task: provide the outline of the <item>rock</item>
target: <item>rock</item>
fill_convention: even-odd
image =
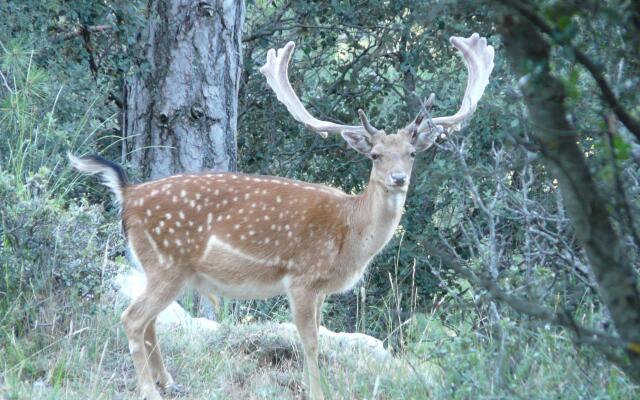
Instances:
[[[319,333],[322,350],[327,352],[327,356],[331,358],[338,357],[342,354],[352,354],[356,352],[366,357],[370,357],[380,362],[387,361],[391,356],[380,340],[362,333],[337,333],[321,327]],[[220,323],[204,318],[192,318],[177,302],[173,302],[169,307],[159,314],[157,321],[158,325],[173,328],[187,328],[204,333],[217,332],[220,327]],[[119,293],[130,302],[142,293],[146,284],[146,279],[143,273],[136,269],[116,276],[115,281]],[[259,327],[254,329],[262,329],[265,337],[274,335],[281,336],[286,342],[293,343],[299,342],[299,337],[295,325],[291,323],[282,323],[280,324],[267,324],[263,327]]]
[[[156,321],[159,326],[182,327],[186,327],[210,332],[214,332],[220,327],[218,322],[202,318],[193,318],[175,301],[159,314]],[[146,279],[143,273],[137,270],[131,270],[117,276],[114,281],[120,295],[125,298],[128,303],[139,296],[144,291],[146,284]]]

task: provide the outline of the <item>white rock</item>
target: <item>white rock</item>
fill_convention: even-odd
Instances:
[[[178,303],[174,301],[164,310],[158,315],[157,320],[158,325],[167,325],[175,327],[187,327],[211,332],[216,330],[220,327],[217,322],[203,318],[192,318]],[[144,291],[146,284],[146,279],[143,273],[137,270],[131,270],[116,277],[114,281],[120,294],[130,302],[139,296]]]
[[[337,355],[341,353],[350,354],[358,352],[365,356],[369,356],[381,362],[388,360],[391,356],[380,340],[362,333],[337,333],[321,327],[319,333],[322,349],[326,351],[329,350]],[[197,331],[208,332],[216,332],[221,324],[205,318],[193,318],[175,301],[157,316],[157,323],[162,326],[191,328]],[[143,273],[136,269],[116,276],[115,282],[120,294],[130,301],[136,298],[144,291],[146,284],[146,279]],[[278,334],[293,340],[298,340],[298,334],[295,325],[291,323],[283,323],[278,326]]]

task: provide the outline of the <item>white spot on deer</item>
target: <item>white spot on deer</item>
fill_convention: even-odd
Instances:
[[[267,244],[270,242],[270,238],[269,237],[265,237],[264,239],[264,243]]]
[[[245,200],[249,199],[250,195],[250,193],[245,193],[244,198]]]
[[[244,209],[239,209],[238,212],[239,214],[243,214],[244,213]]]
[[[227,199],[223,199],[222,204],[223,206],[228,204],[228,203]]]
[[[195,200],[191,200],[189,203],[192,209],[193,208],[197,205],[196,204]]]
[[[216,222],[217,221],[219,222],[223,220],[223,216],[221,215],[220,215],[216,218]]]
[[[251,230],[247,233],[249,233],[249,235],[253,236],[255,233],[255,231]]]
[[[158,194],[158,190],[155,189],[151,191],[150,194],[151,197],[156,196]]]
[[[246,237],[243,233],[240,237],[240,239],[244,241],[246,238]]]
[[[276,230],[276,225],[272,224],[271,226],[271,230]]]
[[[281,212],[279,214],[279,219],[283,219],[284,214],[285,213]]]
[[[153,216],[152,215],[152,213],[151,209],[147,209],[146,211],[146,215],[149,217]]]
[[[165,216],[166,219],[169,220],[173,217],[172,216],[171,213],[166,213]]]
[[[185,217],[185,213],[184,215],[183,211],[179,211],[179,217],[180,219],[184,219]]]
[[[179,228],[181,227],[181,222],[180,221],[176,221],[176,227]]]
[[[163,242],[163,247],[167,248],[169,244],[168,240],[164,239]]]
[[[196,206],[196,210],[199,212],[202,210],[202,206],[199,204]]]
[[[178,247],[182,246],[182,243],[180,239],[176,239],[175,242],[175,243]]]
[[[281,196],[277,195],[279,196],[276,196],[276,201],[277,203],[281,203],[282,201],[282,200]]]
[[[161,204],[156,204],[155,207],[156,210],[159,210],[161,208],[160,205]]]
[[[177,203],[178,199],[179,198],[175,195],[172,196],[172,201],[173,203]]]
[[[189,222],[188,220],[188,224],[190,227],[194,226],[194,222],[190,220]]]
[[[168,228],[170,229],[168,230],[170,234],[174,234],[175,232],[176,231],[172,228]]]
[[[212,213],[208,213],[207,216],[207,224],[211,224],[213,220],[213,215]]]
[[[229,215],[228,213],[225,218],[227,220],[229,220],[231,217],[230,213]]]
[[[234,224],[234,229],[238,230],[240,227],[239,223],[238,225],[237,223],[235,226]]]
[[[155,235],[160,235],[161,233],[161,229],[160,227],[156,227],[154,230],[154,232],[157,234]]]
[[[238,201],[238,197],[236,196],[234,196],[232,200],[234,201],[232,202],[237,202]]]
[[[196,192],[195,197],[196,200],[199,200],[201,198],[201,194],[198,192]]]
[[[288,236],[290,239],[292,236],[292,231],[288,231],[287,237]]]
[[[165,222],[164,220],[160,220],[159,222],[159,226],[160,228],[164,227],[165,223]]]
[[[199,225],[197,229],[197,232],[202,232],[203,230],[203,226],[201,225]]]
[[[185,191],[184,189],[180,191],[180,197],[186,197],[187,195],[186,189]]]
[[[219,195],[219,189],[215,189],[214,194],[214,195],[218,196],[216,195]]]
[[[253,178],[253,181],[256,182],[262,182],[262,179],[258,178]]]
[[[262,192],[263,195],[266,195],[268,193],[266,189],[263,189]]]

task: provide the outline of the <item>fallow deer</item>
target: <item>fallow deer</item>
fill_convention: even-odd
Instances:
[[[294,48],[292,41],[277,52],[269,49],[266,63],[261,69],[273,91],[295,119],[323,137],[330,133],[340,134],[352,148],[370,158],[373,164],[368,185],[361,195],[349,195],[331,187],[277,177],[214,172],[180,174],[140,184],[129,184],[121,167],[97,156],[79,158],[69,155],[73,167],[84,173],[102,175],[104,183],[113,191],[121,208],[124,231],[132,255],[144,269],[147,279],[146,289],[122,314],[141,394],[147,400],[161,399],[158,389],[170,387],[175,384],[163,363],[155,332],[155,317],[175,299],[186,285],[191,285],[204,294],[214,293],[237,299],[257,299],[287,294],[293,318],[303,344],[310,396],[316,399],[324,399],[318,364],[318,333],[321,307],[327,295],[348,290],[361,278],[367,265],[392,237],[401,217],[415,155],[433,145],[438,137],[460,129],[463,122],[471,116],[483,94],[493,67],[494,50],[476,33],[468,38],[453,37],[449,40],[460,51],[468,68],[468,81],[460,110],[452,116],[429,118],[424,108],[409,125],[390,135],[371,126],[363,111],[359,110],[360,126],[347,126],[319,120],[310,115],[294,92],[288,80],[288,67]]]

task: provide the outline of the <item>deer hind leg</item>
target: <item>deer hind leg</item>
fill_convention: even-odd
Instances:
[[[169,279],[161,281],[156,281],[149,278],[145,291],[124,311],[121,318],[124,324],[129,343],[129,347],[137,374],[140,393],[144,400],[160,400],[161,396],[156,389],[154,375],[166,371],[155,338],[155,317],[175,299],[184,285],[184,279]],[[153,338],[148,348],[144,339],[149,339],[152,334]],[[150,326],[152,331],[147,332]],[[150,346],[152,351],[148,350]]]
[[[316,325],[318,330],[320,329],[321,323],[321,316],[322,306],[327,295],[323,294],[319,294],[316,300]]]
[[[154,381],[160,387],[163,392],[171,394],[180,394],[185,391],[182,386],[175,383],[171,375],[166,369],[163,361],[162,354],[156,335],[155,324],[157,318],[153,318],[146,327],[144,335],[145,346],[147,353],[148,361]]]
[[[305,358],[305,368],[309,383],[309,390],[310,398],[314,400],[323,400],[324,398],[321,383],[321,377],[318,362],[318,321],[316,315],[318,305],[317,294],[312,295],[306,290],[296,290],[294,289],[290,291],[289,297],[293,314],[293,318],[303,345]]]

